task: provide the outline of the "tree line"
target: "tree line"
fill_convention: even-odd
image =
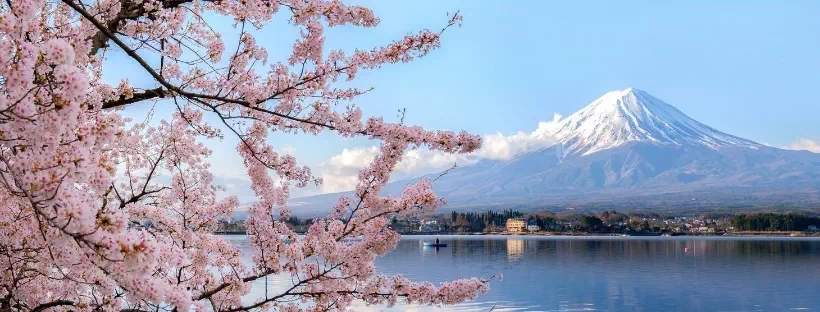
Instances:
[[[820,227],[820,217],[803,215],[791,214],[759,213],[757,214],[739,214],[733,217],[732,221],[732,225],[736,231],[802,231],[806,230],[811,226]]]
[[[493,211],[479,212],[460,212],[452,211],[450,217],[445,224],[447,228],[453,231],[464,232],[471,232],[494,231],[504,227],[507,219],[516,218],[523,216],[521,212],[515,211],[511,209],[507,209],[500,212]]]

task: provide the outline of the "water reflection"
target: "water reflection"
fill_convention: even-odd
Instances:
[[[803,309],[813,310],[820,306],[820,281],[816,279],[820,271],[820,240],[812,239],[667,238],[597,237],[592,238],[563,237],[467,236],[439,237],[449,246],[439,249],[422,247],[421,242],[432,237],[410,236],[402,239],[395,252],[377,259],[377,269],[388,274],[403,274],[411,279],[438,282],[473,276],[488,277],[498,273],[504,273],[505,281],[492,283],[491,292],[478,301],[452,307],[435,308],[400,306],[394,308],[357,306],[354,310],[487,311],[494,306],[494,311],[538,310],[543,311],[664,311],[675,310],[698,311],[761,311]],[[284,280],[267,282],[276,284],[289,282]]]
[[[506,244],[507,256],[510,261],[518,260],[523,256],[524,250],[524,243],[525,241],[519,238],[510,238],[506,240]]]

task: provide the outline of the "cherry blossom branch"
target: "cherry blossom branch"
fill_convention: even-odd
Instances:
[[[100,109],[109,109],[127,105],[147,100],[159,98],[163,98],[169,94],[164,88],[158,87],[159,88],[149,89],[139,93],[136,93],[129,97],[121,96],[117,100],[105,102]]]
[[[61,1],[79,13],[109,39],[124,51],[130,57],[139,63],[142,68],[167,90],[185,97],[219,101],[229,103],[242,105],[248,108],[259,111],[290,120],[327,128],[334,129],[333,126],[295,117],[256,107],[247,101],[227,98],[226,97],[188,92],[183,90],[169,82],[152,68],[148,63],[133,50],[122,41],[98,20],[84,9],[71,0],[63,0]],[[102,107],[111,108],[121,106],[130,103],[123,101],[119,103],[106,103]],[[297,86],[275,93],[267,99],[272,99],[290,89],[297,87]],[[302,83],[308,83],[320,77],[321,76],[315,76]],[[162,93],[157,92],[148,98],[158,97]]]
[[[314,300],[314,309],[345,309],[353,299],[390,304],[398,296],[408,294],[407,300],[431,304],[460,302],[480,293],[487,282],[474,280],[434,286],[376,274],[373,264],[376,257],[394,249],[400,235],[387,226],[391,214],[410,216],[433,211],[442,205],[427,179],[406,187],[399,196],[379,196],[406,150],[421,147],[453,153],[467,153],[479,148],[480,139],[465,132],[430,131],[373,117],[367,118],[352,102],[367,91],[336,86],[342,79],[353,80],[358,71],[413,60],[438,47],[440,32],[422,31],[381,47],[348,55],[341,51],[324,51],[324,28],[342,25],[373,27],[379,22],[369,9],[326,0],[161,1],[97,0],[89,4],[76,0],[21,0],[0,13],[1,46],[8,47],[0,61],[0,135],[0,237],[24,237],[24,243],[0,241],[0,262],[8,268],[8,279],[0,279],[0,289],[8,290],[2,309],[21,302],[18,309],[67,309],[69,305],[50,306],[58,299],[73,303],[70,309],[156,311],[255,309],[268,303],[287,310],[295,299]],[[365,136],[383,142],[378,157],[360,173],[354,204],[343,198],[329,218],[315,220],[304,237],[297,234],[282,221],[291,217],[288,202],[291,189],[317,180],[291,155],[277,153],[269,141],[270,132],[314,135],[329,130],[344,137]],[[243,264],[241,249],[215,234],[218,220],[229,218],[238,205],[236,197],[220,198],[208,160],[211,151],[199,140],[223,137],[221,132],[203,119],[212,112],[241,141],[236,145],[259,201],[250,208],[247,224],[254,266]],[[290,23],[302,30],[287,61],[273,63],[266,74],[257,73],[258,65],[267,65],[267,52],[244,26],[264,27],[281,6],[290,11]],[[124,79],[116,88],[102,80],[108,44],[122,50],[157,82],[158,86],[136,92]],[[140,102],[166,103],[173,99],[173,117],[149,128],[148,121],[131,126],[117,109]],[[290,290],[269,295],[245,306],[241,300],[253,281],[276,274],[290,274],[294,284]],[[243,28],[235,51],[225,59],[222,38],[202,16],[212,13],[230,17]],[[158,175],[170,174],[170,183],[156,182]],[[158,56],[158,69],[149,63],[149,54]],[[456,14],[441,31],[458,23]],[[29,295],[48,293],[48,299]],[[282,180],[273,180],[270,169]],[[217,66],[224,59],[230,64]]]
[[[47,309],[56,307],[61,306],[72,306],[75,304],[71,301],[65,300],[56,300],[58,301],[53,301],[48,303],[42,304],[32,309],[31,312],[41,312]]]

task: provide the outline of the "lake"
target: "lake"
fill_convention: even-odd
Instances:
[[[504,276],[503,281],[493,281],[489,293],[474,301],[455,306],[433,307],[398,305],[391,308],[376,306],[356,306],[355,311],[588,311],[820,311],[820,239],[810,238],[668,237],[560,237],[538,236],[403,236],[396,250],[376,260],[377,270],[389,274],[402,274],[414,280],[438,282],[467,277],[488,277],[501,272]],[[269,278],[268,283],[276,288],[290,286],[289,278]],[[422,246],[423,241],[433,241],[437,237],[449,247],[437,249]],[[243,236],[227,236],[237,244],[247,245]]]

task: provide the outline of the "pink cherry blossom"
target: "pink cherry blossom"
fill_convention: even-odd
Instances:
[[[371,10],[333,0],[235,0],[213,1],[171,0],[18,0],[0,4],[0,154],[0,286],[0,311],[110,311],[207,310],[228,312],[258,310],[304,311],[343,310],[356,300],[371,304],[395,304],[400,297],[407,302],[434,305],[459,303],[487,292],[489,280],[472,278],[435,285],[377,273],[373,259],[394,250],[400,235],[388,227],[390,217],[430,214],[445,203],[433,191],[431,180],[421,179],[396,196],[383,196],[381,191],[406,150],[421,147],[453,153],[470,153],[481,146],[480,137],[463,132],[436,131],[384,121],[381,117],[366,118],[353,102],[368,90],[350,87],[358,72],[421,58],[439,47],[442,31],[461,22],[461,15],[452,15],[441,31],[424,30],[378,47],[359,49],[349,54],[325,48],[325,28],[345,25],[374,28],[380,22]],[[291,189],[321,182],[292,155],[276,152],[267,137],[276,132],[303,135],[331,132],[341,137],[362,137],[380,141],[379,155],[360,173],[354,196],[341,198],[327,218],[316,220],[305,235],[297,235],[282,221],[292,215],[288,202]],[[208,157],[212,152],[201,142],[229,135],[240,139],[235,152],[242,158],[258,201],[250,207],[247,225],[253,263],[247,264],[239,247],[214,234],[219,221],[230,217],[239,204],[236,197],[219,198]],[[300,34],[286,60],[272,61],[254,33],[272,22],[275,15],[283,13]],[[138,89],[125,80],[112,84],[102,79],[109,54],[121,53],[153,79],[154,88]],[[241,299],[251,291],[254,281],[276,274],[288,274],[294,284],[285,291],[249,301]],[[122,117],[121,108],[132,105],[173,107],[174,115],[153,125]],[[240,37],[227,41],[211,27],[209,18],[220,15],[231,19]]]

